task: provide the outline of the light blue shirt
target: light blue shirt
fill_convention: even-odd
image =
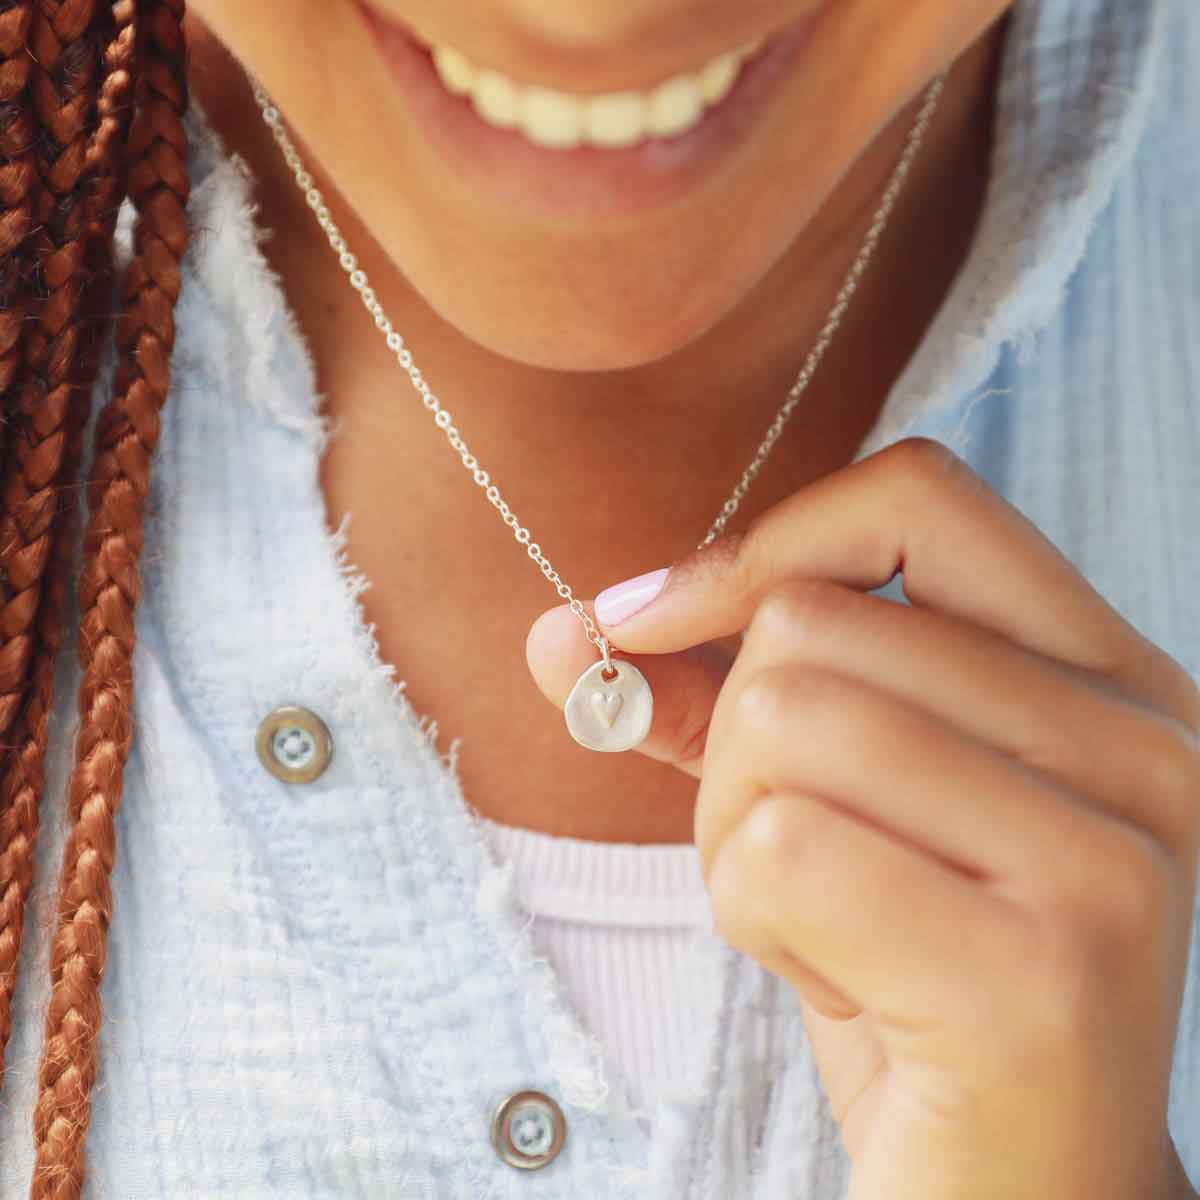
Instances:
[[[258,250],[250,180],[193,110],[194,223],[198,232],[186,262],[173,387],[155,467],[138,619],[136,729],[120,823],[114,928],[90,1156],[90,1196],[118,1200],[168,1197],[315,1198],[834,1200],[845,1192],[849,1165],[819,1083],[794,992],[706,928],[696,934],[694,984],[709,1006],[691,1080],[663,1101],[649,1129],[631,1118],[594,1042],[565,1003],[552,968],[532,955],[508,872],[490,861],[452,771],[378,651],[356,601],[364,584],[327,530],[317,467],[327,439],[308,351]],[[1001,81],[994,167],[983,221],[950,296],[891,396],[863,454],[912,432],[947,440],[1038,524],[1137,628],[1200,674],[1200,6],[1192,0],[1025,0],[1015,10]],[[23,975],[0,1119],[0,1196],[25,1196],[47,953],[78,672],[70,645],[61,655],[39,884],[25,934],[36,962]],[[545,1170],[522,1174],[498,1160],[487,1132],[494,1105],[520,1088],[541,1089],[564,1107],[567,1147]],[[263,770],[253,746],[259,720],[283,702],[316,709],[337,746],[329,771],[310,784],[284,784]],[[1171,1128],[1194,1182],[1200,1184],[1200,949],[1194,946],[1172,1077]]]

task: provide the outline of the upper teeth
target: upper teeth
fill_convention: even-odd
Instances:
[[[694,73],[674,76],[648,91],[626,91],[589,95],[573,94],[535,85],[523,85],[491,69],[475,67],[462,53],[448,46],[433,47],[433,60],[444,86],[455,95],[468,95],[478,115],[488,123],[501,128],[518,130],[535,143],[548,148],[569,149],[583,144],[614,149],[632,145],[647,137],[671,137],[684,133],[699,122],[707,106],[715,105],[731,90],[743,63],[762,46],[762,38],[711,60]]]

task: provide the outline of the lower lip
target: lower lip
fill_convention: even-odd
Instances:
[[[474,193],[511,206],[528,215],[533,209],[547,216],[584,216],[629,215],[676,202],[715,174],[750,137],[763,118],[780,79],[792,68],[801,48],[808,43],[821,11],[800,19],[770,39],[742,69],[730,92],[688,132],[674,138],[648,140],[630,148],[613,150],[585,147],[562,151],[539,148],[518,133],[493,127],[477,116],[468,98],[450,94],[442,85],[429,51],[403,30],[377,16],[359,0],[359,7],[425,136],[439,150],[456,176]]]

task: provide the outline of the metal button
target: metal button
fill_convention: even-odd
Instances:
[[[541,1169],[557,1157],[566,1139],[566,1121],[558,1104],[540,1091],[526,1090],[514,1094],[499,1104],[493,1116],[491,1131],[492,1142],[501,1159],[514,1167],[529,1170]]]
[[[327,769],[333,754],[333,741],[328,727],[314,712],[302,707],[289,705],[277,708],[263,719],[257,730],[256,746],[259,759],[270,773],[281,780],[292,783],[312,782]]]

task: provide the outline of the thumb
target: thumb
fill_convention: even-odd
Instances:
[[[709,723],[718,692],[733,662],[733,653],[717,643],[707,643],[668,655],[623,655],[644,674],[655,698],[651,731],[637,749],[650,758],[673,765],[699,779]],[[598,651],[589,641],[579,621],[566,604],[544,612],[533,625],[527,639],[526,651],[529,668],[540,690],[555,705],[562,708],[578,677],[598,660]]]

